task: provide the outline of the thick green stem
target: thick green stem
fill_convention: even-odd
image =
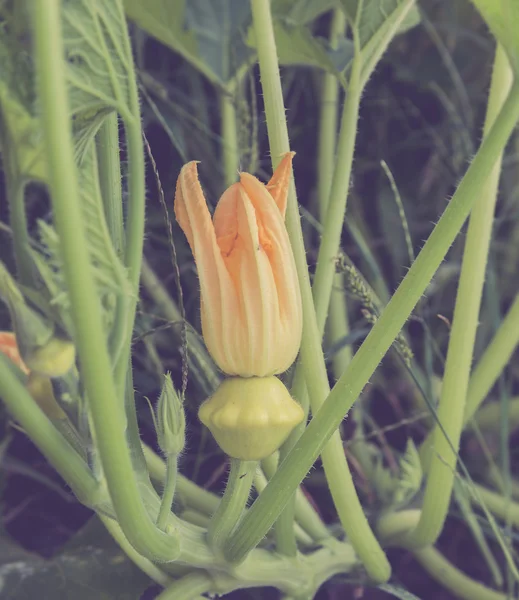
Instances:
[[[127,540],[117,522],[113,519],[99,514],[99,517],[108,531],[123,551],[133,563],[154,581],[164,587],[166,587],[172,583],[172,578],[149,560],[140,555]]]
[[[166,469],[165,482],[159,512],[157,519],[157,527],[162,530],[165,530],[168,517],[171,511],[173,501],[175,492],[177,476],[177,456],[173,455],[169,455],[166,460]]]
[[[469,383],[464,415],[464,426],[468,424],[481,404],[485,399],[510,359],[519,341],[519,293],[498,329],[473,371]],[[433,437],[432,432],[422,443],[420,450],[420,455],[423,468],[427,470],[430,464],[433,446]],[[495,406],[499,411],[501,407]]]
[[[211,548],[217,551],[222,550],[225,546],[229,537],[241,519],[247,504],[257,463],[256,461],[244,461],[234,458],[230,458],[230,473],[225,491],[217,510],[212,517],[208,530],[208,541]]]
[[[509,597],[504,593],[497,592],[472,579],[458,569],[451,563],[438,551],[433,546],[429,546],[413,552],[414,556],[427,572],[444,587],[451,591],[455,596],[468,600],[505,600]]]
[[[390,564],[370,528],[356,493],[344,453],[340,436],[338,431],[322,451],[322,460],[328,482],[340,520],[352,544],[370,576],[377,581],[386,581],[390,575]],[[301,363],[304,368],[312,410],[316,413],[329,392],[328,379],[321,346],[322,333],[317,324],[310,283],[294,183],[292,178],[290,187],[287,211],[287,227],[291,241],[300,284],[304,318],[301,352]],[[269,139],[273,166],[277,164],[280,157],[290,149],[270,6],[269,0],[252,0],[252,9]],[[258,543],[259,539],[254,539],[259,532],[238,526],[237,534],[230,539],[228,556],[236,560],[243,559],[247,552]],[[358,81],[360,65],[359,60],[354,60],[352,73],[343,121],[344,130],[354,121],[355,128],[359,97]],[[348,130],[349,138],[342,132],[339,153],[343,158],[353,151],[354,142]],[[349,171],[346,178],[337,177],[337,182],[333,186],[333,201],[344,205],[345,201],[339,198],[340,187],[339,182],[347,187],[349,180]],[[290,486],[283,501],[271,515],[276,518],[297,486]],[[235,542],[237,536],[243,542],[249,538],[241,548]],[[269,485],[258,501],[266,494],[270,498]],[[287,463],[285,458],[280,467]],[[289,454],[294,454],[295,448]],[[266,530],[260,536],[265,536]]]
[[[438,411],[438,419],[442,426],[436,425],[433,435],[431,463],[429,468],[420,521],[416,529],[409,537],[409,544],[420,547],[434,544],[443,527],[448,510],[455,476],[458,449],[463,425],[466,399],[483,289],[502,159],[502,151],[496,158],[491,175],[480,190],[470,217],[449,343],[441,396]],[[484,136],[488,134],[510,90],[512,73],[504,51],[497,46],[484,130]]]
[[[230,89],[220,90],[221,131],[222,143],[222,150],[225,186],[228,187],[237,181],[238,175],[240,157],[239,153],[237,131],[237,121],[235,104],[235,100]]]
[[[174,582],[156,597],[156,600],[192,600],[200,597],[200,595],[210,591],[213,585],[212,581],[210,576],[202,572],[196,572],[188,574]]]
[[[79,196],[66,84],[59,0],[36,0],[33,4],[34,54],[45,144],[47,151],[51,195],[56,228],[59,235],[66,283],[68,289],[82,376],[90,406],[98,450],[117,518],[128,540],[145,557],[165,561],[174,560],[179,552],[179,543],[176,537],[166,535],[155,527],[142,502],[125,438],[125,417],[116,393],[102,322],[101,308],[89,257]]]
[[[319,216],[321,223],[325,222],[334,170],[336,147],[338,117],[339,83],[335,75],[325,72],[322,77],[322,88],[320,114],[318,152],[318,184]],[[326,336],[327,342],[330,347],[348,335],[349,329],[343,274],[335,274],[331,293]],[[329,41],[331,49],[336,49],[340,38],[344,33],[346,25],[346,20],[344,12],[337,8],[333,14]],[[334,377],[338,379],[351,359],[351,348],[346,345],[335,353],[332,359]]]
[[[124,252],[124,225],[122,205],[122,193],[119,148],[118,118],[115,112],[106,117],[96,137],[96,141],[100,187],[103,201],[105,216],[109,232],[117,255],[121,258]]]
[[[54,427],[29,394],[27,390],[15,374],[13,369],[4,354],[0,353],[0,397],[5,403],[9,412],[23,428],[27,434],[70,486],[80,501],[85,504],[94,508],[101,502],[99,485],[83,459]]]
[[[362,345],[322,406],[290,453],[285,459],[261,496],[247,514],[233,536],[231,554],[242,556],[259,542],[271,526],[297,485],[301,482],[324,446],[358,397],[424,292],[466,219],[474,202],[491,172],[499,154],[505,146],[519,118],[519,83],[514,83],[506,101],[490,132],[483,142],[444,213],[404,279]],[[319,375],[319,364],[315,364],[310,382]]]
[[[493,386],[509,361],[515,349],[519,343],[519,293],[502,322],[471,375],[465,409],[464,418],[465,424],[470,420]]]

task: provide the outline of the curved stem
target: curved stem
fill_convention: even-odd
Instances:
[[[344,453],[340,436],[337,431],[325,448],[319,446],[327,479],[341,523],[371,578],[377,581],[386,581],[390,575],[390,565],[371,529],[358,499]],[[309,279],[308,270],[294,183],[292,178],[289,194],[287,213],[287,227],[292,245],[301,289],[304,319],[301,354],[312,410],[315,415],[329,392],[328,379],[321,346],[322,334],[318,327]],[[289,142],[272,20],[269,0],[252,0],[253,23],[255,30],[269,141],[273,163],[277,163],[282,154],[289,151]],[[360,96],[359,79],[361,65],[357,47],[356,57],[353,62],[349,91],[344,108],[339,154],[344,159],[353,153],[354,139],[351,128],[353,122],[355,128]],[[239,526],[237,534],[245,544],[236,544],[234,539],[230,541],[228,556],[235,560],[243,559],[247,552],[259,542],[256,536],[259,532]],[[349,179],[349,169],[346,163],[347,176],[335,175],[331,194],[337,208],[327,210],[342,221],[345,199],[339,196],[344,186],[346,196]],[[296,488],[292,479],[290,487],[285,487],[286,495],[271,516],[269,528]],[[258,500],[269,505],[272,500],[270,483]],[[327,257],[332,247],[331,242],[325,248]],[[328,295],[324,309],[325,314],[329,299]],[[305,473],[312,464],[306,464]],[[286,458],[280,467],[288,463]],[[304,472],[298,482],[304,477]]]
[[[19,281],[24,285],[30,285],[33,281],[33,274],[34,276],[32,261],[30,254],[30,239],[28,229],[25,201],[25,181],[16,174],[11,172],[13,169],[6,163],[4,170],[6,185],[6,194],[9,205],[9,223],[11,227],[13,235],[13,247],[17,273]]]
[[[166,460],[166,469],[165,482],[159,512],[157,519],[157,527],[162,530],[165,530],[167,520],[171,510],[174,497],[177,477],[177,456],[173,455],[169,455]]]
[[[477,328],[479,324],[479,315],[492,228],[502,157],[502,150],[496,158],[490,177],[479,193],[470,217],[449,343],[441,396],[438,411],[438,420],[442,426],[435,425],[432,444],[434,451],[428,473],[420,521],[415,531],[410,533],[408,543],[420,547],[434,544],[443,527],[450,503],[454,480],[456,463],[464,416],[464,411]],[[509,92],[513,76],[508,60],[502,48],[498,44],[495,59],[484,131],[487,136]]]
[[[71,131],[65,73],[59,0],[36,0],[33,4],[33,25],[35,45],[34,57],[37,73],[38,90],[42,116],[42,125],[47,153],[51,195],[56,228],[59,235],[66,283],[68,289],[82,376],[89,401],[99,453],[117,518],[128,540],[144,556],[158,560],[174,560],[179,552],[179,539],[167,535],[157,529],[147,513],[140,496],[125,437],[124,416],[121,399],[114,384],[99,302],[87,245],[80,203]]]
[[[404,279],[362,345],[320,409],[290,453],[285,459],[263,493],[252,506],[233,536],[232,541],[234,554],[243,555],[258,543],[269,529],[295,488],[302,480],[326,443],[356,400],[383,357],[388,350],[429,283],[461,228],[493,167],[498,155],[505,146],[519,118],[519,83],[514,83],[507,99],[489,134],[484,140],[444,213]],[[314,371],[319,370],[319,365],[313,365]]]
[[[244,461],[234,458],[230,458],[230,472],[228,482],[223,496],[218,508],[211,519],[208,530],[208,541],[211,548],[216,551],[222,550],[225,546],[229,537],[239,522],[244,512],[248,500],[257,463],[256,461]]]
[[[505,600],[509,597],[507,594],[498,592],[487,587],[481,583],[475,581],[458,569],[451,563],[437,550],[433,546],[429,546],[422,549],[413,551],[413,555],[427,572],[436,580],[458,597],[467,600]]]
[[[15,374],[12,366],[4,354],[0,352],[0,396],[7,406],[8,410],[44,455],[71,487],[78,499],[83,503],[94,508],[101,501],[100,494],[100,487],[86,463],[68,442],[54,427],[29,394],[27,390]]]
[[[200,597],[200,595],[210,591],[212,586],[212,581],[210,577],[202,572],[196,572],[188,574],[174,582],[156,597],[156,600],[192,600]]]

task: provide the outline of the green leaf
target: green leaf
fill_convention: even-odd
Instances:
[[[252,53],[245,43],[247,35],[247,28],[251,20],[250,3],[242,0],[214,0],[210,3],[205,0],[190,0],[186,7],[186,25],[193,33],[197,42],[199,56],[221,82],[228,82],[240,67],[252,57]]]
[[[9,172],[10,179],[14,182],[23,179],[46,180],[46,167],[39,123],[34,114],[34,76],[30,54],[22,41],[28,34],[26,27],[27,23],[21,3],[13,3],[12,8],[0,7],[0,16],[2,23],[2,34],[0,38],[0,141],[5,167]]]
[[[419,454],[412,440],[409,438],[404,456],[400,459],[400,477],[394,493],[394,504],[405,504],[418,492],[421,486],[423,475],[420,458]]]
[[[390,584],[383,584],[378,586],[378,589],[384,591],[401,600],[420,600],[420,598],[409,592],[403,588]]]
[[[505,50],[507,54],[515,74],[519,74],[519,0],[472,0],[489,27],[492,33]]]
[[[272,0],[272,9],[273,17],[278,19],[283,18],[288,24],[297,25],[303,25],[309,23],[322,14],[330,10],[335,8],[337,4],[336,0],[321,0],[317,2],[314,0]]]
[[[105,308],[106,327],[110,326],[111,310],[114,306],[113,297],[118,294],[130,294],[131,292],[125,269],[116,253],[112,244],[105,218],[98,178],[97,164],[94,145],[91,141],[85,151],[78,171],[83,214],[91,258],[101,299]],[[40,220],[39,230],[42,241],[48,253],[47,261],[42,261],[35,251],[36,265],[51,297],[53,305],[60,304],[60,315],[67,315],[69,308],[67,289],[62,273],[62,263],[59,239],[53,227]],[[62,317],[65,323],[69,323],[71,319]],[[51,266],[47,268],[46,262]]]
[[[357,27],[360,46],[362,54],[363,67],[362,82],[365,83],[369,77],[394,36],[405,31],[419,23],[420,19],[419,13],[414,0],[364,0],[361,5],[360,0],[340,0],[340,4],[352,27]]]
[[[29,599],[48,600],[132,600],[138,600],[151,583],[150,579],[131,562],[110,537],[107,533],[102,531],[99,521],[94,517],[80,533],[76,535],[72,542],[54,558],[47,560],[24,550],[11,539],[5,536],[0,539],[0,593],[3,600],[25,600]]]
[[[211,3],[204,0],[149,0],[145,3],[140,0],[124,0],[124,6],[128,17],[150,35],[181,55],[212,82],[218,84],[225,84],[233,78],[239,68],[253,56],[246,46],[247,28],[250,20],[250,4],[241,0],[215,0]]]
[[[131,50],[129,46],[125,14],[120,0],[65,0],[62,7],[63,33],[65,56],[68,66],[67,75],[69,82],[69,98],[76,140],[84,148],[96,133],[104,118],[110,111],[117,110],[124,119],[132,118],[135,108],[131,104],[129,79],[132,66]]]

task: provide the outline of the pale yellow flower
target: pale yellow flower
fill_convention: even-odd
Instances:
[[[294,361],[300,345],[302,329],[302,306],[295,263],[284,221],[293,153],[288,153],[284,157],[267,186],[248,173],[241,173],[239,182],[232,185],[224,192],[217,206],[212,220],[198,179],[196,162],[190,162],[183,167],[178,179],[175,198],[175,215],[188,240],[196,262],[201,288],[201,310],[203,335],[209,351],[221,370],[228,374],[244,377],[273,375],[285,371]]]

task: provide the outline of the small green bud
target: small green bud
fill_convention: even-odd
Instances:
[[[182,402],[175,390],[169,373],[166,373],[164,382],[157,406],[157,410],[156,419],[158,442],[161,449],[166,455],[178,455],[182,452],[185,442],[185,416]]]

